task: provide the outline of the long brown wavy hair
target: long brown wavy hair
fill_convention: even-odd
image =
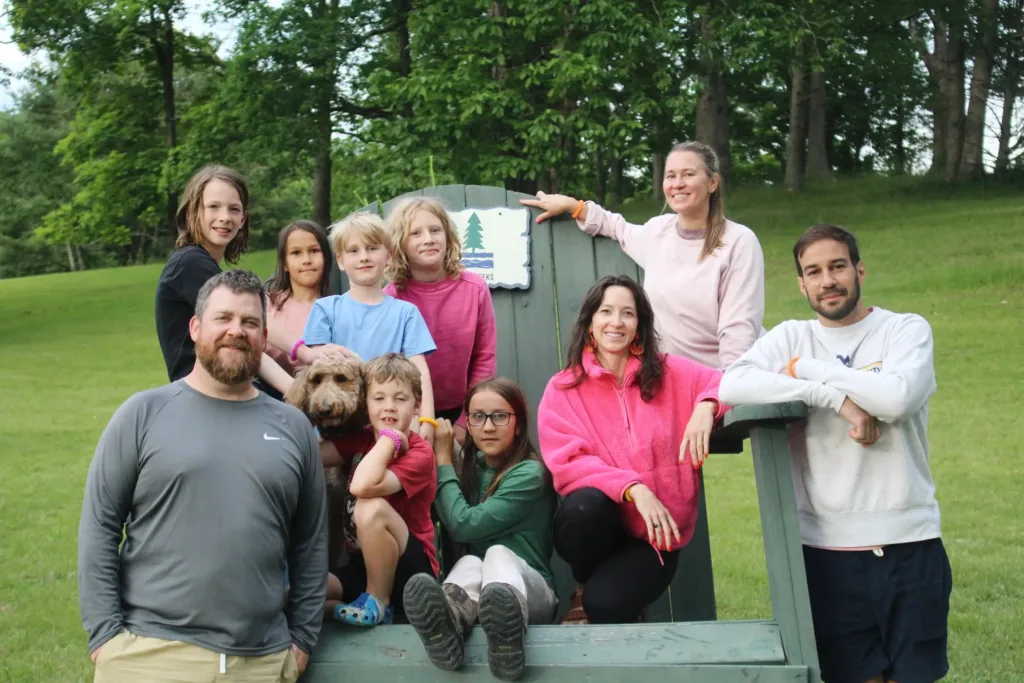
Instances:
[[[720,166],[718,157],[713,148],[703,142],[689,141],[676,144],[671,148],[670,153],[681,152],[691,152],[701,158],[706,172],[709,178],[718,175],[718,184],[716,190],[709,195],[709,210],[703,244],[699,261],[713,254],[716,249],[722,245],[726,227],[724,200],[724,180],[720,174]]]
[[[248,248],[249,232],[249,190],[245,179],[236,170],[220,165],[207,165],[194,174],[187,183],[177,210],[175,219],[178,235],[175,246],[179,248],[190,245],[203,246],[202,223],[203,195],[206,185],[211,181],[217,179],[232,185],[238,193],[241,200],[245,218],[239,231],[226,247],[224,257],[226,261],[233,264],[237,262]]]
[[[321,250],[323,258],[323,270],[320,280],[318,294],[320,298],[327,296],[330,292],[330,276],[332,265],[331,248],[326,231],[316,222],[302,219],[294,221],[280,231],[278,235],[275,272],[267,282],[268,292],[270,303],[279,311],[292,294],[291,279],[286,267],[287,253],[287,242],[290,235],[297,231],[304,231],[313,235],[316,239]]]
[[[568,388],[577,386],[588,378],[582,364],[583,354],[589,342],[592,319],[600,307],[606,290],[610,287],[617,286],[627,288],[633,295],[637,311],[638,325],[634,343],[642,344],[641,368],[634,378],[633,383],[640,387],[642,400],[650,402],[661,388],[664,374],[664,365],[660,350],[660,339],[654,327],[654,313],[647,295],[636,281],[625,275],[612,275],[601,278],[587,293],[580,307],[580,311],[574,326],[567,352],[566,367],[572,370],[574,377]]]
[[[515,418],[516,433],[506,458],[485,493],[480,500],[476,500],[478,482],[476,480],[476,447],[470,434],[463,447],[463,461],[460,476],[460,487],[465,497],[474,504],[482,503],[496,491],[505,473],[514,466],[526,460],[533,460],[539,462],[543,468],[543,462],[529,435],[529,419],[526,399],[520,387],[512,380],[500,377],[480,381],[468,391],[464,404],[464,410],[468,413],[471,399],[477,394],[486,391],[495,393],[503,399],[512,407]],[[553,485],[550,474],[545,467],[545,484],[549,487]]]

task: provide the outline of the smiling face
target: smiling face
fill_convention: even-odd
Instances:
[[[811,307],[818,315],[823,324],[831,326],[853,322],[863,317],[863,307],[861,303],[861,282],[865,274],[862,262],[853,266],[847,245],[831,239],[821,239],[806,247],[798,259],[802,274],[798,279],[799,288]]]
[[[447,244],[447,238],[445,229],[440,219],[430,211],[421,210],[414,216],[402,247],[412,271],[434,272],[443,270]]]
[[[305,230],[297,229],[288,234],[285,251],[285,268],[293,285],[315,289],[319,286],[324,270],[324,255],[318,240],[314,234]]]
[[[520,428],[514,409],[503,397],[493,391],[481,390],[472,396],[467,413],[468,429],[475,445],[487,458],[499,458],[508,455]]]
[[[370,286],[381,283],[385,269],[390,259],[390,255],[387,248],[383,244],[375,243],[370,243],[357,236],[346,239],[341,252],[338,256],[339,267],[345,272],[352,284],[363,286]]]
[[[263,323],[263,312],[259,297],[253,294],[236,294],[226,287],[220,287],[211,292],[201,318],[193,317],[190,323],[190,333],[195,345],[197,358],[202,367],[218,382],[230,386],[241,384],[252,380],[258,372],[266,341],[266,329]]]
[[[605,355],[628,355],[630,345],[636,337],[638,326],[638,317],[635,298],[628,288],[617,285],[606,287],[599,307],[591,319],[590,331],[596,342],[598,352]]]
[[[214,177],[205,185],[202,196],[201,225],[203,242],[210,252],[222,254],[229,244],[245,223],[246,215],[242,200],[236,188],[227,182]]]
[[[413,417],[419,408],[419,403],[415,398],[412,387],[408,383],[393,377],[385,382],[370,380],[367,386],[366,399],[366,407],[370,423],[375,433],[379,434],[379,429],[390,428],[407,434]]]
[[[670,208],[678,214],[695,215],[708,212],[710,205],[710,195],[718,188],[719,180],[718,175],[710,175],[700,155],[691,151],[677,151],[669,154],[665,162],[665,174],[663,180],[664,195]]]

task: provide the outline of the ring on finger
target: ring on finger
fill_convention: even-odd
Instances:
[[[654,529],[660,528],[660,524],[658,522],[654,522],[652,526],[653,526]]]

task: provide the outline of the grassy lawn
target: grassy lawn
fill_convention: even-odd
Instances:
[[[795,197],[777,190],[749,189],[729,197],[729,216],[757,231],[767,258],[768,328],[789,317],[808,317],[809,310],[796,288],[790,247],[801,230],[816,221],[844,224],[858,234],[867,271],[864,290],[867,303],[922,314],[933,324],[939,389],[931,404],[931,448],[946,543],[955,575],[951,622],[951,681],[1024,681],[1024,586],[1018,573],[1024,564],[1024,505],[1017,487],[1024,477],[1021,406],[1024,401],[1024,368],[1012,348],[1020,348],[1024,316],[1024,197],[1008,191],[973,189],[958,191],[887,179],[848,182]],[[76,539],[84,478],[98,437],[114,409],[132,393],[166,381],[153,323],[153,296],[160,265],[0,281],[0,445],[0,682],[70,682],[92,680],[77,606]],[[720,619],[769,616],[768,595],[751,461],[745,456],[717,456],[705,467]],[[272,268],[272,253],[249,256],[244,264],[267,276]],[[659,207],[637,205],[625,209],[635,220],[652,215]]]

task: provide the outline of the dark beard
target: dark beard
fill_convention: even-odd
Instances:
[[[833,310],[826,309],[808,298],[808,303],[816,313],[829,320],[834,322],[842,320],[851,314],[857,306],[861,297],[860,280],[858,276],[855,280],[853,293],[844,303],[841,307]],[[819,296],[823,296],[829,293],[834,292],[836,288],[820,292]]]
[[[228,342],[196,345],[197,358],[202,366],[214,379],[223,384],[231,386],[237,385],[252,381],[258,373],[262,354],[261,350],[253,349],[244,339]],[[221,348],[235,348],[245,352],[243,357],[231,363],[227,363],[221,360],[218,353]]]

